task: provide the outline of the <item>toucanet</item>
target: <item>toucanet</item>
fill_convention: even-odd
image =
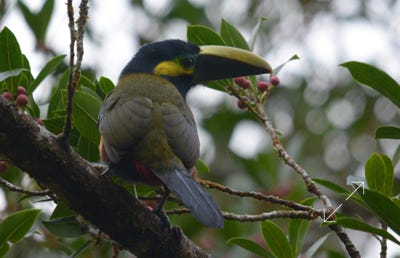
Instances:
[[[109,164],[110,170],[122,178],[135,182],[139,181],[147,184],[164,186],[167,192],[172,192],[192,213],[203,225],[210,227],[223,227],[224,222],[219,206],[209,193],[198,183],[194,180],[195,172],[195,165],[199,157],[199,140],[195,120],[192,113],[185,100],[188,90],[197,84],[222,79],[273,72],[270,65],[260,57],[248,51],[226,46],[200,46],[179,40],[166,40],[145,45],[139,50],[121,72],[118,83],[113,91],[107,95],[100,111],[99,118],[99,128],[101,136],[100,151],[102,161]]]

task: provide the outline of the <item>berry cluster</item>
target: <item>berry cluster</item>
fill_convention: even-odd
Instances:
[[[15,103],[17,106],[24,107],[28,104],[29,100],[26,89],[22,86],[18,86],[16,94]],[[3,93],[3,96],[11,101],[13,101],[14,98],[12,93],[7,91]]]
[[[271,75],[269,82],[263,81],[258,81],[256,85],[257,89],[254,89],[254,91],[260,93],[264,96],[265,99],[265,95],[275,86],[278,86],[280,82],[279,78],[275,75]],[[238,77],[234,79],[234,83],[238,86],[243,90],[245,90],[250,89],[252,85],[250,81],[245,77]],[[241,109],[245,109],[246,107],[246,102],[245,104],[243,100],[244,99],[240,98],[237,101],[237,106]],[[246,91],[242,91],[246,94],[244,95],[247,96]]]
[[[29,98],[27,95],[27,90],[22,86],[18,86],[16,93],[16,98],[12,93],[8,91],[3,92],[2,96],[3,95],[6,98],[11,101],[15,101],[14,103],[18,106],[23,108],[23,107],[27,106],[29,102]],[[34,119],[39,125],[43,126],[43,122],[38,118],[34,118]],[[0,172],[2,168],[1,160],[0,163]]]

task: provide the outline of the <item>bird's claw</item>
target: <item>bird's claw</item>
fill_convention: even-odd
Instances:
[[[100,175],[105,175],[110,169],[109,165],[103,162],[91,162],[91,164],[96,170],[100,172]]]
[[[164,226],[170,229],[172,228],[169,218],[165,211],[166,210],[161,209],[159,210],[155,209],[153,212],[157,215],[161,222]]]

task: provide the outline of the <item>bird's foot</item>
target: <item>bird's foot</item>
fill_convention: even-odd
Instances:
[[[91,164],[99,173],[100,171],[100,175],[104,175],[110,170],[109,165],[103,162],[91,162]]]
[[[170,192],[167,188],[166,190],[157,206],[155,207],[153,211],[160,219],[164,226],[171,228],[171,225],[168,217],[164,209],[163,210],[164,205],[167,200],[169,196]]]
[[[153,210],[153,212],[157,215],[161,222],[164,226],[170,229],[172,228],[172,226],[170,222],[169,218],[165,211],[165,210],[162,209],[157,211],[157,209]]]

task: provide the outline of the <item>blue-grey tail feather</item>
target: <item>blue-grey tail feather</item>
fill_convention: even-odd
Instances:
[[[222,228],[224,224],[224,220],[222,214],[218,205],[211,195],[185,171],[173,170],[168,171],[153,171],[175,196],[177,196],[184,205],[191,210],[192,214],[204,225],[208,227]]]

